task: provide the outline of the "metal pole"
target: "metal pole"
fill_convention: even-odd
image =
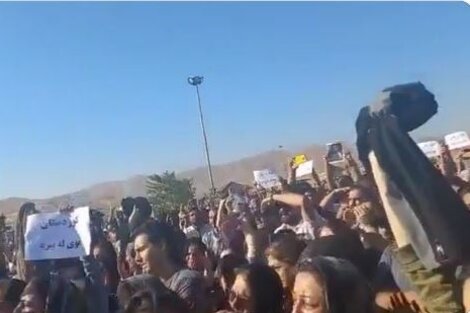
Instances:
[[[199,111],[201,128],[204,141],[205,150],[205,154],[208,168],[208,172],[210,181],[211,189],[211,194],[215,193],[215,189],[213,177],[211,164],[210,160],[209,149],[208,144],[203,115],[200,96],[198,85],[195,85],[197,94],[198,106]]]

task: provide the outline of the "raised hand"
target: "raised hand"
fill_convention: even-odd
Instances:
[[[394,313],[424,313],[419,306],[414,300],[410,302],[402,292],[400,292],[391,296],[391,302],[390,311]]]

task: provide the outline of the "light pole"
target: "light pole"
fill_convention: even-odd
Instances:
[[[203,115],[200,96],[199,89],[198,85],[199,86],[203,81],[203,77],[201,76],[196,76],[192,77],[188,77],[188,83],[191,85],[196,87],[196,89],[198,104],[199,113],[201,129],[204,142],[206,160],[207,162],[208,172],[211,188],[211,192],[212,196],[215,192],[215,189],[210,158],[208,144]]]

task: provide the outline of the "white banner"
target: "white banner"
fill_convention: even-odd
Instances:
[[[296,177],[298,178],[303,177],[301,176],[311,175],[313,170],[313,160],[310,160],[306,162],[299,165],[296,171]]]
[[[66,258],[81,257],[90,254],[91,243],[89,207],[82,207],[74,210],[70,213],[41,213],[28,216],[27,220],[25,236],[25,260],[31,260],[59,259]]]
[[[467,133],[463,131],[459,131],[461,132],[456,132],[445,136],[445,142],[450,150],[461,149],[461,148],[470,147],[470,139]]]
[[[254,179],[260,186],[266,189],[268,189],[279,186],[281,185],[279,177],[276,173],[269,169],[267,169],[263,170],[253,171]]]
[[[418,145],[423,152],[428,158],[432,158],[440,156],[440,146],[438,142],[436,141],[430,141],[426,142],[418,143]]]

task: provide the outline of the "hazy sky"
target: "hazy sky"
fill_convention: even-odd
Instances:
[[[203,74],[202,97],[213,160],[217,164],[283,145],[293,147],[336,140],[354,141],[353,123],[359,108],[369,103],[380,89],[393,84],[420,80],[434,92],[441,105],[440,113],[421,131],[439,134],[467,128],[470,115],[470,5],[452,2],[340,3],[0,3],[0,144],[0,198],[11,196],[46,197],[76,190],[97,182],[128,177],[134,174],[187,169],[204,163],[194,89],[185,82],[188,74]]]

